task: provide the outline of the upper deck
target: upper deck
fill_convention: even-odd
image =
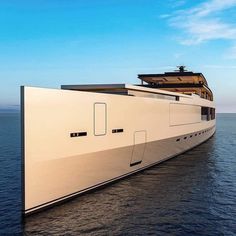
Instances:
[[[178,72],[167,72],[163,74],[139,74],[138,77],[141,81],[141,84],[137,85],[119,84],[101,84],[79,85],[62,85],[61,87],[62,89],[82,91],[93,92],[98,92],[103,93],[125,95],[136,96],[149,97],[173,100],[179,100],[180,97],[188,97],[191,95],[195,94],[202,98],[213,101],[213,94],[209,88],[206,80],[202,73],[197,73],[189,72],[185,71],[182,66]]]
[[[185,71],[184,66],[178,66],[179,70],[174,72],[166,72],[163,74],[139,74],[138,77],[141,81],[142,86],[152,88],[158,88],[158,89],[167,91],[180,93],[185,94],[196,94],[200,96],[202,98],[213,101],[213,94],[209,87],[207,82],[206,79],[202,73],[194,73],[189,71]]]

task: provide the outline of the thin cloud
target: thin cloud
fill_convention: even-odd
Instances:
[[[173,8],[177,8],[182,6],[186,4],[186,0],[177,0],[179,1],[174,0],[170,0],[169,3],[169,5]]]
[[[218,69],[236,69],[236,65],[204,65],[205,68]]]
[[[182,44],[189,45],[197,44],[208,41],[217,39],[236,40],[236,25],[225,22],[223,16],[220,17],[221,13],[229,9],[236,7],[236,0],[211,0],[200,4],[192,8],[178,11],[173,14],[168,19],[169,23],[174,27],[183,30],[184,35],[184,39],[179,40]]]
[[[168,14],[163,14],[158,17],[164,19],[167,18],[168,18],[172,15]]]
[[[174,56],[175,59],[179,59],[179,58],[183,57],[184,53],[175,53]]]
[[[228,51],[225,57],[227,59],[236,59],[236,45],[232,47],[231,47]]]
[[[190,12],[190,13],[195,14],[195,17],[205,17],[210,15],[211,14],[216,13],[221,11],[226,10],[235,6],[236,4],[236,0],[211,0],[203,3],[198,6],[191,9]]]

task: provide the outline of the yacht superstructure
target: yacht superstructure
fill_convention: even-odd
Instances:
[[[184,152],[205,141],[215,133],[215,107],[212,93],[203,74],[185,71],[183,66],[178,71],[161,74],[142,74],[137,76],[141,81],[140,85],[117,84],[83,85],[62,85],[60,89],[54,89],[27,87],[21,87],[22,125],[22,131],[24,179],[23,184],[24,214],[28,214],[52,205],[131,174],[161,162]]]

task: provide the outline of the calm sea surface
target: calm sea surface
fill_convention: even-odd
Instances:
[[[0,113],[0,235],[131,235],[232,235],[236,235],[236,114],[221,114],[217,116],[217,132],[210,140],[190,151],[166,162],[120,181],[112,185],[89,194],[84,195],[64,204],[30,217],[26,219],[25,226],[21,221],[21,168],[20,145],[20,118],[18,113]]]

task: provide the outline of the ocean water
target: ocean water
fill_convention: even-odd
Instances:
[[[215,135],[205,143],[175,158],[120,181],[106,187],[82,196],[43,212],[28,217],[23,225],[21,217],[21,168],[20,145],[20,118],[19,113],[0,113],[0,235],[126,235],[230,235],[236,235],[236,114],[217,114],[217,130]]]

